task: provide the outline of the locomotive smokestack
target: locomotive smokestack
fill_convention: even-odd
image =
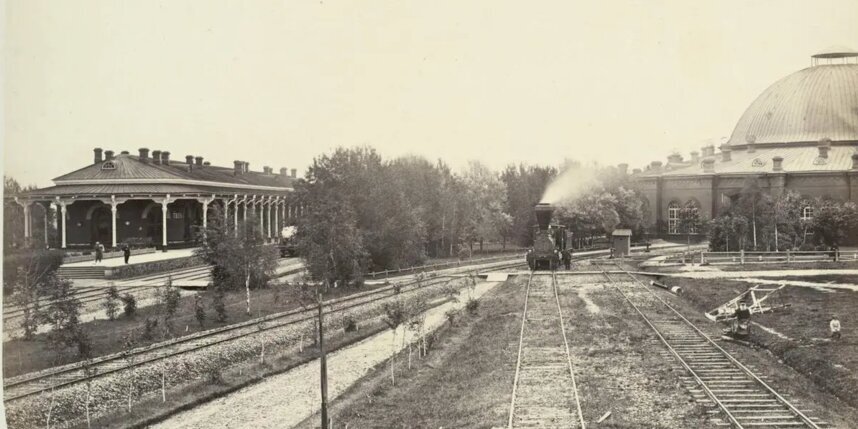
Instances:
[[[537,220],[538,225],[540,230],[547,230],[552,218],[554,207],[547,203],[540,203],[535,206],[535,212]]]

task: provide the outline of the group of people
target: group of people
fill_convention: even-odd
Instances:
[[[94,246],[95,264],[100,263],[103,259],[105,248],[103,244],[97,241]],[[125,264],[129,263],[131,252],[130,248],[128,244],[123,244],[121,248],[123,252],[124,260]]]

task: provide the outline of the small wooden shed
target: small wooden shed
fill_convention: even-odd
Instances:
[[[612,245],[614,257],[624,257],[629,255],[630,251],[630,241],[632,233],[630,229],[618,229],[613,231],[612,236]]]

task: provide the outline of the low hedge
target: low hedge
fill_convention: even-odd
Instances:
[[[33,273],[43,273],[43,279],[56,272],[63,262],[64,252],[59,250],[36,249],[30,249],[11,253],[5,253],[3,257],[3,287],[4,293],[11,293],[13,286],[18,282],[18,268],[22,268]]]
[[[109,267],[105,269],[106,277],[110,279],[122,279],[166,272],[184,268],[199,266],[203,265],[203,261],[199,258],[194,256],[172,259],[136,264],[122,265],[114,267]]]

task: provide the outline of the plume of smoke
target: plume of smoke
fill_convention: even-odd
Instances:
[[[556,178],[548,185],[540,201],[541,203],[556,204],[568,204],[575,200],[598,184],[596,171],[595,168],[583,166],[579,163],[567,161]]]

